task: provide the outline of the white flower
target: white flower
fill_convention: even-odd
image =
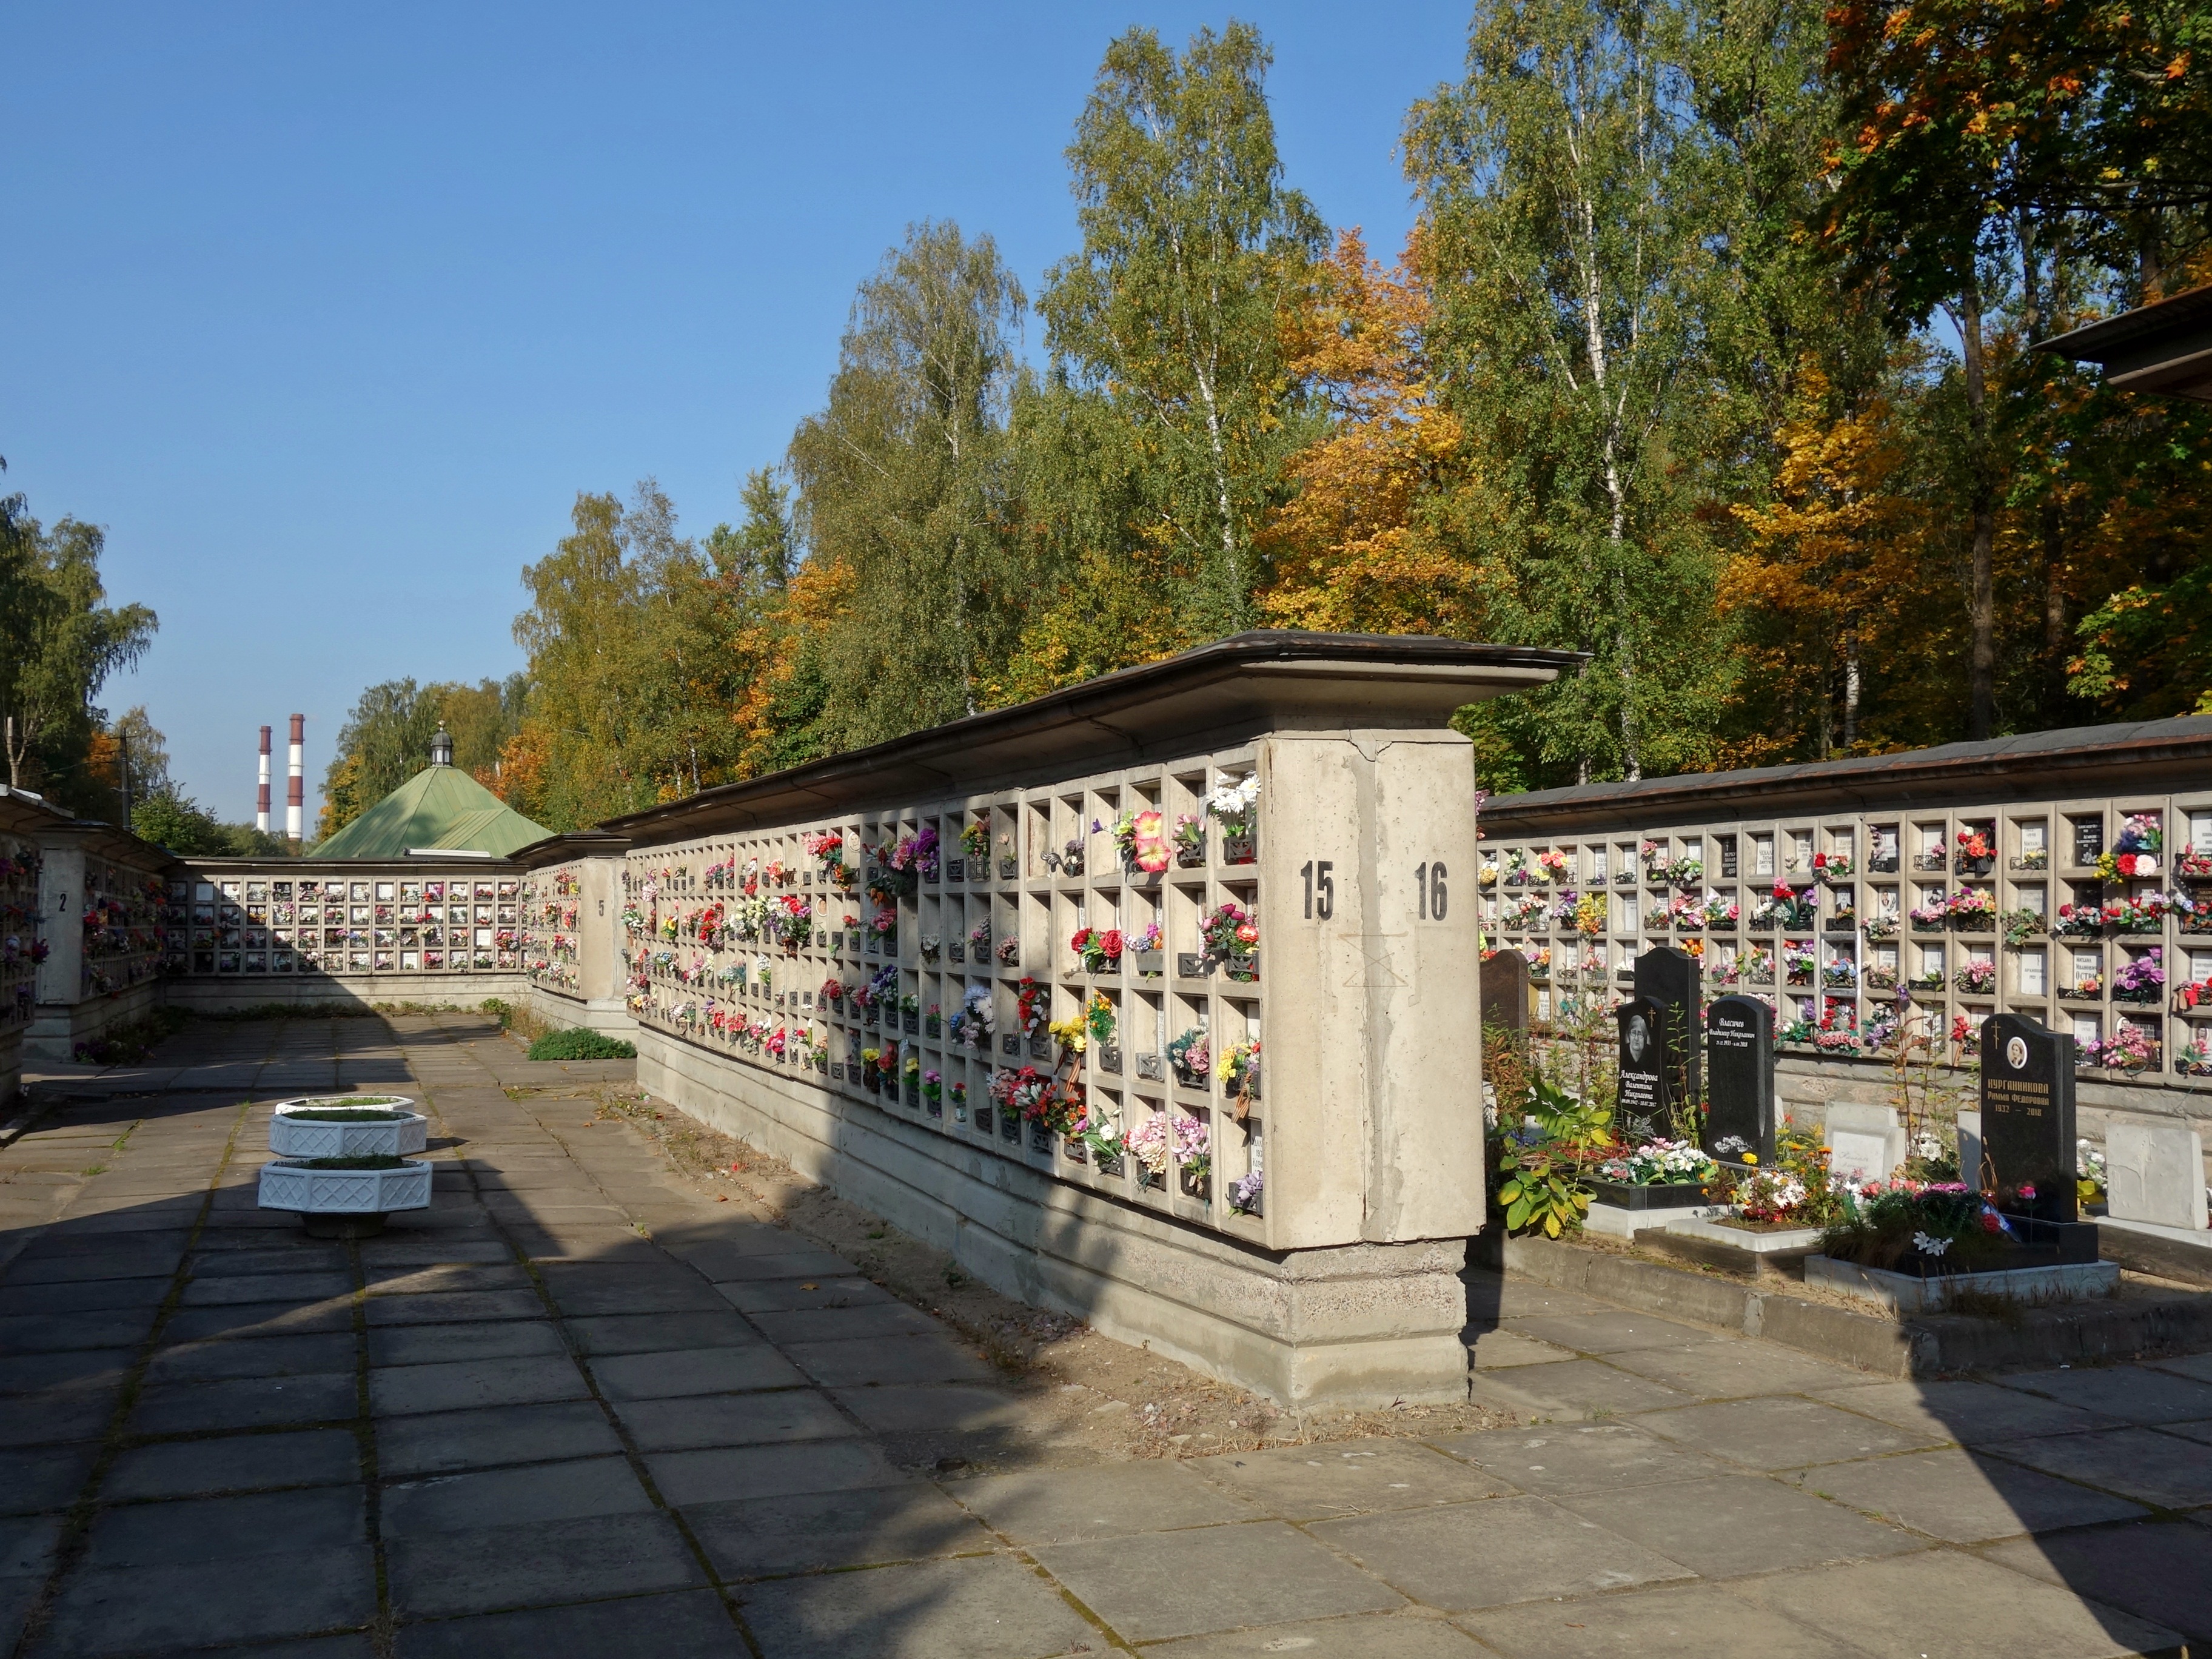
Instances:
[[[1916,1231],[1913,1237],[1915,1247],[1927,1255],[1939,1258],[1946,1253],[1952,1241],[1947,1237],[1934,1237],[1923,1231]]]

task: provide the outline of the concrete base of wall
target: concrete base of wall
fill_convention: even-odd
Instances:
[[[637,1023],[624,1003],[617,999],[588,1000],[550,988],[531,985],[521,1001],[537,1020],[556,1030],[585,1027],[611,1036],[635,1041]]]
[[[242,977],[185,977],[161,982],[165,1005],[191,1012],[222,1012],[271,1005],[413,1005],[418,1007],[476,1009],[488,998],[519,1003],[530,991],[526,979],[519,973],[488,971],[434,975],[392,973],[337,975]]]
[[[22,1036],[22,1058],[27,1061],[70,1062],[75,1059],[76,1044],[94,1039],[112,1028],[145,1018],[163,1000],[164,981],[151,979],[112,994],[92,996],[75,1004],[38,1004]]]
[[[2109,1117],[2175,1121],[2212,1128],[2212,1091],[2207,1079],[2152,1073],[2123,1080],[2115,1073],[2091,1071],[2076,1073],[2076,1131],[2085,1138],[2102,1139]],[[1824,1060],[1797,1054],[1778,1054],[1776,1069],[1777,1109],[1801,1122],[1819,1125],[1830,1103],[1882,1106],[1890,1104],[1895,1085],[1888,1061],[1878,1060]],[[1959,1072],[1948,1076],[1959,1088],[1958,1103],[1971,1110],[1978,1102],[1973,1074]]]
[[[951,1255],[986,1284],[1026,1302],[1078,1315],[1101,1331],[1286,1405],[1356,1407],[1465,1400],[1463,1239],[1272,1253],[1055,1182],[1036,1171],[845,1099],[830,1089],[752,1068],[647,1028],[636,1030],[639,1085],[712,1126],[781,1158],[841,1196]]]

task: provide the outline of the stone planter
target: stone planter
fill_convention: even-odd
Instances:
[[[260,1170],[258,1200],[259,1207],[301,1213],[312,1236],[333,1237],[367,1237],[381,1231],[386,1215],[398,1211],[428,1208],[432,1194],[432,1168],[428,1163],[406,1159],[392,1169],[320,1169],[300,1160],[282,1159],[264,1164]]]
[[[1116,1045],[1103,1044],[1097,1051],[1099,1069],[1103,1073],[1120,1074],[1123,1069],[1122,1050]]]
[[[301,1159],[403,1155],[424,1152],[427,1145],[427,1118],[414,1110],[415,1102],[398,1096],[343,1096],[306,1098],[281,1102],[275,1107],[270,1129],[269,1149],[278,1158]],[[379,1114],[372,1121],[348,1121],[318,1119],[306,1114],[356,1111]]]
[[[1135,971],[1141,975],[1160,975],[1164,971],[1164,951],[1140,951],[1131,953]]]
[[[1645,1185],[1594,1180],[1588,1182],[1599,1201],[1626,1210],[1635,1212],[1682,1209],[1710,1205],[1712,1201],[1705,1185],[1688,1182],[1655,1183]]]
[[[1804,1258],[1805,1280],[1899,1316],[1940,1312],[1961,1293],[1976,1297],[1991,1297],[2022,1305],[2038,1305],[2111,1297],[2118,1289],[2120,1269],[2117,1261],[2094,1261],[1921,1277],[1861,1266],[1815,1254]]]
[[[901,1021],[901,1028],[905,1035],[918,1035],[920,1031],[920,1016],[918,1012],[908,1012],[902,1013]]]

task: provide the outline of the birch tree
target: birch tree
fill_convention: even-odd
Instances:
[[[1327,243],[1326,229],[1303,196],[1285,187],[1263,85],[1272,54],[1251,26],[1232,22],[1222,34],[1202,29],[1179,58],[1152,30],[1133,29],[1111,44],[1068,152],[1084,248],[1053,269],[1041,307],[1054,359],[1073,388],[1104,397],[1138,449],[1147,521],[1133,528],[1161,547],[1180,577],[1187,641],[1206,640],[1249,626],[1257,576],[1253,538],[1268,503],[1282,494],[1282,463],[1299,436],[1277,324]]]
[[[1683,745],[1711,714],[1715,693],[1698,657],[1711,616],[1711,555],[1692,522],[1674,507],[1674,466],[1698,396],[1711,226],[1692,181],[1694,140],[1684,69],[1661,52],[1662,10],[1632,0],[1485,0],[1474,14],[1465,80],[1414,106],[1406,133],[1408,167],[1430,226],[1437,300],[1436,346],[1453,406],[1488,453],[1479,471],[1497,501],[1489,539],[1514,581],[1498,618],[1522,635],[1589,652],[1587,666],[1540,702],[1540,758],[1583,778],[1675,769],[1696,758]]]

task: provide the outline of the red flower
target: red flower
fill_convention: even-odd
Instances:
[[[1124,952],[1126,941],[1123,934],[1120,929],[1108,929],[1100,941],[1107,957],[1118,957]]]
[[[1249,945],[1257,944],[1258,932],[1255,927],[1247,923],[1238,927],[1236,931],[1236,938],[1239,943]]]

